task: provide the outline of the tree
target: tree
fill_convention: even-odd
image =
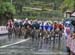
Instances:
[[[62,7],[60,7],[63,12],[67,10],[74,10],[75,6],[75,0],[64,0],[61,6]]]
[[[13,19],[13,15],[16,13],[15,6],[14,7],[11,3],[7,2],[4,2],[0,4],[0,21],[1,21],[0,25],[6,23],[1,20],[3,20],[7,21],[9,19]]]

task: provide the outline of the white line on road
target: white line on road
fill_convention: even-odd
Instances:
[[[0,48],[4,48],[14,45],[25,42],[29,40],[30,38],[22,40],[21,40],[15,43],[10,44],[6,45],[0,46]]]

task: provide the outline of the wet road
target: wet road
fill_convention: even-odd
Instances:
[[[25,39],[21,39],[23,38],[19,39],[20,38],[14,39],[8,40],[8,36],[6,35],[4,36],[0,36],[0,55],[68,55],[68,53],[66,51],[65,40],[64,35],[61,39],[61,44],[62,45],[58,46],[58,42],[59,42],[57,37],[56,40],[54,47],[53,46],[53,41],[51,38],[51,43],[45,43],[44,40],[34,40],[33,42],[31,38]]]

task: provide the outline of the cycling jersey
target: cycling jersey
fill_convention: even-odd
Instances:
[[[49,26],[50,25],[45,25],[44,28],[44,30],[48,30]]]
[[[53,26],[51,25],[49,25],[48,30],[48,31],[52,31],[53,30]]]
[[[30,23],[25,23],[24,25],[26,29],[28,28],[32,28],[32,25],[28,24]]]
[[[40,30],[44,30],[44,28],[43,24],[40,24],[40,29],[39,27]]]
[[[14,24],[12,21],[7,23],[7,28],[10,29],[8,28],[13,28]]]
[[[33,29],[36,28],[34,29],[39,29],[40,25],[41,24],[35,23],[33,24],[32,25]]]

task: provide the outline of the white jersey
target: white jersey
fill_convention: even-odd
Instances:
[[[70,30],[70,27],[64,27],[64,33],[67,38],[69,34],[71,34],[70,32],[68,35],[67,30]]]

